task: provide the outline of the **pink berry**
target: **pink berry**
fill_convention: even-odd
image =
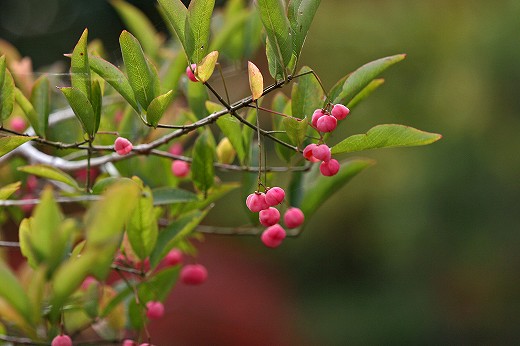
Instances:
[[[163,263],[167,266],[174,266],[182,262],[183,258],[183,256],[182,252],[178,249],[171,249],[165,257],[163,261]]]
[[[334,117],[330,115],[324,115],[317,120],[317,123],[316,128],[321,132],[331,132],[336,128],[337,124],[337,119]]]
[[[170,154],[179,156],[183,154],[183,147],[181,143],[176,142],[171,145],[168,151]]]
[[[88,289],[90,285],[94,284],[98,281],[93,277],[91,276],[87,276],[84,280],[81,285],[81,289],[83,290],[87,290]]]
[[[189,65],[186,69],[186,74],[189,79],[190,80],[194,82],[198,82],[198,81],[193,72],[196,68],[196,64],[191,64],[191,68]]]
[[[276,208],[270,207],[269,208],[264,210],[260,211],[259,216],[259,220],[261,224],[267,227],[272,226],[278,223],[280,219],[280,213]]]
[[[137,345],[136,342],[130,339],[125,339],[122,344],[122,346],[135,346]]]
[[[27,177],[26,184],[27,190],[30,192],[32,192],[36,190],[38,186],[38,180],[36,177],[36,176],[31,175]]]
[[[317,123],[318,119],[325,115],[325,114],[322,109],[316,109],[313,114],[311,119],[311,123],[313,127],[317,128]]]
[[[330,149],[327,145],[323,144],[315,146],[312,150],[312,155],[317,159],[321,161],[329,161],[331,157],[331,153]]]
[[[146,305],[147,310],[145,315],[149,318],[147,319],[153,320],[160,319],[164,314],[164,306],[161,302],[155,301],[149,301]]]
[[[269,207],[266,202],[264,193],[258,193],[256,192],[249,195],[246,200],[246,206],[253,212],[259,212],[259,211],[267,209]]]
[[[27,214],[31,213],[35,206],[35,204],[33,203],[28,203],[26,204],[21,204],[20,207],[25,214]],[[37,198],[33,195],[29,193],[28,193],[21,198],[21,200],[29,201],[30,200],[36,199]]]
[[[275,225],[269,227],[262,233],[261,238],[261,239],[265,246],[272,248],[275,248],[281,245],[286,236],[286,232],[285,231],[279,224],[275,224]]]
[[[350,112],[350,110],[345,106],[341,104],[337,104],[332,108],[331,115],[334,117],[338,120],[340,120],[345,119]]]
[[[199,285],[205,282],[207,278],[208,274],[207,269],[203,265],[197,264],[191,264],[183,267],[180,274],[180,279],[184,284],[191,285]]]
[[[332,160],[322,162],[320,166],[320,172],[325,176],[333,176],[337,174],[340,168],[339,162],[334,159],[330,159]]]
[[[316,144],[312,143],[308,145],[307,145],[303,151],[303,155],[306,160],[313,162],[318,162],[319,160],[314,157],[312,152],[313,148],[317,146]]]
[[[304,215],[302,211],[298,208],[292,207],[285,212],[284,217],[284,222],[287,228],[295,228],[301,225],[304,221]]]
[[[18,116],[14,116],[10,121],[10,123],[9,124],[11,129],[17,132],[21,133],[25,130],[27,126],[26,122],[22,117]]]
[[[268,190],[265,194],[265,200],[268,206],[274,206],[279,204],[284,200],[285,196],[285,192],[282,188],[278,187],[273,187]]]
[[[132,151],[133,146],[131,142],[127,139],[122,137],[118,137],[115,141],[114,146],[115,151],[120,155],[122,156],[126,155]]]
[[[57,335],[52,341],[51,346],[72,346],[72,342],[71,338],[67,335]]]
[[[189,163],[179,160],[174,160],[172,163],[171,167],[173,175],[174,175],[180,178],[186,177],[189,173],[190,172],[190,168]]]

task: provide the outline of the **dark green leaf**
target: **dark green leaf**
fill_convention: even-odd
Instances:
[[[38,115],[30,102],[21,91],[17,88],[15,88],[15,97],[16,101],[26,116],[34,130],[37,135],[41,137],[45,137],[44,126],[40,123]]]
[[[99,129],[101,117],[102,107],[102,98],[103,98],[101,86],[99,82],[99,80],[93,80],[92,82],[91,93],[92,91],[91,104],[94,112],[95,118],[95,132],[97,133],[98,129]]]
[[[19,146],[37,137],[19,136],[8,136],[6,137],[0,137],[0,157],[10,152],[15,149]]]
[[[185,47],[189,62],[198,64],[207,54],[209,46],[208,39],[209,39],[211,18],[213,11],[215,0],[192,0],[189,5],[187,13],[187,17],[185,25],[185,31],[184,33],[186,46]]]
[[[298,78],[294,84],[293,83],[291,98],[292,96],[292,115],[298,118],[302,118],[306,116],[311,117],[314,111],[322,105],[324,98],[324,93],[319,83],[313,74],[308,74]],[[313,70],[304,65],[297,74],[301,74]]]
[[[48,120],[50,111],[50,84],[48,79],[46,75],[43,75],[35,81],[31,94],[30,100],[37,114],[38,118],[38,122],[42,128],[43,133],[46,133],[48,124]]]
[[[30,324],[33,320],[31,304],[29,298],[17,278],[3,261],[4,260],[0,260],[0,276],[2,279],[2,283],[0,286],[0,297],[2,298],[12,307]]]
[[[2,67],[0,64],[0,77],[2,77],[2,83],[0,83],[0,122],[1,122],[8,118],[11,114],[13,110],[15,101],[15,84],[11,74],[8,69],[5,68],[5,57],[2,57],[4,62]]]
[[[293,36],[292,40],[293,46],[293,51],[296,56],[299,57],[308,31],[317,10],[320,4],[321,0],[290,0],[288,6],[288,17],[291,27]]]
[[[158,96],[154,99],[152,101],[148,107],[147,112],[147,120],[154,128],[158,126],[159,121],[170,104],[172,100],[174,94],[172,89],[168,93]]]
[[[73,87],[64,87],[60,89],[67,99],[74,113],[80,122],[85,132],[89,137],[93,138],[96,132],[96,116],[94,112],[93,108],[91,104],[83,92]]]
[[[158,0],[161,9],[161,13],[164,15],[176,34],[184,48],[187,52],[186,44],[185,35],[185,29],[187,20],[187,16],[188,10],[180,0]]]
[[[145,187],[142,191],[136,207],[134,210],[127,223],[126,231],[128,236],[128,239],[135,254],[142,260],[149,256],[153,249],[157,240],[158,230],[158,226],[153,204],[152,194],[150,188]]]
[[[194,201],[198,199],[196,194],[189,191],[177,188],[165,187],[160,188],[152,189],[153,199],[154,205],[162,205],[180,203],[184,203]]]
[[[332,154],[348,153],[372,149],[383,148],[401,147],[418,146],[430,144],[442,138],[441,134],[429,133],[407,126],[394,124],[377,125],[371,129],[365,134],[360,134],[351,136],[340,142],[331,148]]]
[[[71,58],[71,69],[70,67],[71,77],[72,87],[73,87],[80,91],[86,96],[87,100],[91,100],[91,77],[89,64],[88,60],[87,43],[88,33],[88,29],[85,29],[82,34],[80,38],[73,51]]]
[[[193,150],[193,159],[191,169],[193,182],[195,187],[206,195],[208,190],[214,185],[214,162],[216,146],[212,135],[208,128],[205,131],[201,133],[195,142]]]
[[[285,117],[282,122],[285,129],[286,133],[290,140],[292,144],[300,148],[302,148],[303,143],[305,139],[308,125],[308,120],[306,117],[302,119],[298,119],[293,117]]]
[[[55,167],[50,165],[42,164],[33,165],[18,167],[19,171],[34,175],[45,178],[57,181],[62,182],[79,190],[78,182],[77,184],[76,180],[66,173]]]

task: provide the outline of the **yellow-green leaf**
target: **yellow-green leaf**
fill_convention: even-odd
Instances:
[[[13,273],[1,259],[0,262],[0,276],[2,279],[2,283],[0,286],[0,297],[4,299],[12,307],[30,324],[34,319],[32,312],[31,303],[21,284]]]
[[[88,29],[85,29],[83,32],[74,49],[71,58],[71,67],[70,69],[72,86],[82,92],[86,97],[89,101],[91,98],[91,77],[87,49]]]
[[[193,150],[193,159],[191,169],[194,186],[206,195],[207,191],[214,185],[214,160],[216,153],[216,147],[214,139],[208,128],[196,139]]]
[[[4,186],[0,188],[0,200],[5,200],[7,199],[15,192],[21,187],[21,182],[16,182]]]
[[[253,101],[258,99],[262,96],[263,92],[263,77],[260,71],[256,65],[250,61],[248,61],[248,72],[250,89],[252,94],[252,99]]]
[[[37,135],[41,137],[45,137],[44,125],[40,121],[37,113],[31,103],[19,89],[15,87],[15,97],[16,101],[26,116],[34,130]]]
[[[79,189],[78,184],[75,179],[66,173],[55,167],[50,165],[42,164],[34,164],[36,165],[31,165],[19,167],[18,168],[19,171],[45,178],[61,182],[73,187]]]
[[[46,133],[48,124],[48,120],[50,111],[50,84],[47,76],[43,75],[35,81],[31,94],[30,100],[38,117],[38,122],[42,128],[43,133]]]
[[[196,66],[195,73],[198,79],[202,82],[206,82],[210,78],[213,73],[216,64],[218,59],[219,54],[218,51],[212,51],[202,59],[202,61]]]
[[[167,93],[157,97],[152,101],[148,107],[147,112],[147,119],[148,123],[152,125],[154,128],[158,126],[159,121],[170,104],[173,98],[174,94],[173,90],[171,90]]]
[[[78,89],[73,87],[64,87],[59,89],[64,94],[74,113],[80,122],[86,134],[88,134],[91,138],[95,136],[96,130],[96,116],[92,106],[86,95]]]
[[[19,146],[33,139],[37,138],[38,137],[20,136],[9,136],[5,137],[0,137],[0,157],[10,152],[15,149]]]
[[[15,86],[13,78],[11,74],[6,67],[5,58],[3,55],[0,61],[0,122],[6,119],[10,116],[12,112],[14,107],[15,97]]]
[[[136,207],[130,217],[127,223],[126,230],[131,247],[137,256],[142,260],[149,256],[156,244],[158,233],[158,226],[153,203],[152,191],[147,187],[142,190]]]

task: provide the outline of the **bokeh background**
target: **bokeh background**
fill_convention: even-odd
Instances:
[[[275,252],[261,247],[257,238],[209,237],[200,246],[200,262],[207,264],[211,276],[206,285],[197,289],[178,286],[170,298],[169,319],[152,326],[166,344],[300,344],[340,345],[394,344],[520,344],[520,120],[520,2],[516,0],[392,0],[323,0],[306,42],[302,61],[316,70],[328,88],[342,76],[370,60],[405,52],[408,58],[385,73],[386,84],[355,110],[340,130],[346,134],[361,133],[379,123],[399,123],[442,134],[444,138],[432,146],[362,153],[377,160],[377,165],[362,173],[320,208],[301,237],[288,241]],[[24,55],[30,56],[36,69],[61,59],[63,53],[70,51],[84,27],[89,26],[90,36],[103,38],[108,52],[118,59],[117,38],[123,26],[107,1],[28,0],[20,1],[1,1],[0,6],[0,37],[14,43]],[[148,14],[159,30],[167,31],[154,7],[154,1],[129,1]],[[228,209],[219,209],[210,217],[225,224],[236,214]]]

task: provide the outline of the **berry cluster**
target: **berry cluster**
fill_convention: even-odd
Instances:
[[[281,215],[279,211],[275,206],[281,204],[285,198],[285,191],[279,187],[267,188],[265,194],[257,191],[249,195],[246,200],[246,205],[251,212],[259,212],[259,220],[262,225],[268,227],[261,235],[262,242],[268,247],[273,248],[278,247],[286,237],[286,233],[284,229],[279,223]],[[298,208],[292,207],[287,209],[284,215],[284,223],[287,228],[295,228],[300,226],[304,220],[304,213]]]

